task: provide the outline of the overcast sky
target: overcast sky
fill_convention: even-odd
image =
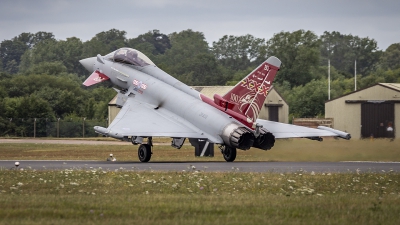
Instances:
[[[123,30],[127,32],[126,38],[133,38],[156,28],[162,33],[168,34],[188,29],[202,32],[210,45],[225,35],[233,35],[237,36],[250,34],[258,38],[270,39],[276,33],[283,31],[291,32],[299,29],[310,30],[319,36],[325,31],[338,31],[343,34],[350,34],[375,39],[380,49],[384,50],[391,44],[400,42],[400,0],[252,0],[199,0],[195,1],[183,0],[98,0],[94,1],[77,0],[0,0],[0,41],[11,39],[23,32],[35,33],[39,31],[52,32],[57,40],[75,36],[86,42],[100,32],[114,29]]]

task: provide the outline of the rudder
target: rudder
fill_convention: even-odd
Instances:
[[[249,74],[242,80],[232,88],[229,92],[225,94],[222,98],[232,103],[230,108],[235,112],[245,116],[253,122],[257,119],[260,111],[267,95],[270,90],[273,81],[279,68],[280,68],[281,62],[277,57],[271,56],[264,62]],[[214,96],[214,99],[221,98],[220,96]]]

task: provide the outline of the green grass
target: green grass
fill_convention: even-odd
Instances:
[[[222,173],[201,172],[193,170],[185,172],[152,172],[106,171],[94,169],[90,171],[73,170],[53,171],[36,171],[32,170],[16,171],[0,170],[0,224],[207,224],[399,224],[400,206],[400,174],[389,171],[381,174],[366,173],[360,174],[321,174],[300,172],[289,174],[257,173],[244,173],[240,172]]]
[[[101,169],[49,171],[22,170],[10,170],[0,169],[0,224],[353,224],[400,224],[400,174],[389,171],[378,173],[350,173],[330,174],[299,171],[295,173],[283,174],[270,173],[218,172],[198,171],[192,167],[185,172],[145,172],[120,170],[116,171],[105,171]],[[237,161],[341,161],[354,160],[377,161],[400,161],[399,146],[400,142],[381,139],[369,140],[353,140],[349,141],[330,139],[320,142],[301,139],[278,140],[275,147],[269,151],[253,149],[249,151],[238,151]],[[11,144],[1,143],[0,148],[0,159],[20,160],[25,159],[63,159],[104,160],[112,152],[119,161],[137,161],[137,146],[127,145],[80,145],[58,144]],[[179,150],[166,146],[154,146],[152,161],[224,161],[216,147],[214,158],[204,158],[194,157],[193,147],[185,146]]]
[[[338,140],[326,138],[323,142],[319,142],[303,139],[277,140],[275,145],[270,151],[264,151],[252,148],[248,151],[244,151],[238,150],[238,155],[236,161],[400,161],[400,140],[391,141],[387,139],[363,140]],[[58,144],[5,143],[0,143],[0,160],[22,160],[37,159],[50,160],[54,159],[61,160],[105,160],[111,152],[119,161],[138,161],[137,154],[137,150],[138,146],[128,145],[92,145]],[[154,145],[151,162],[160,161],[224,161],[217,146],[215,146],[215,158],[206,158],[194,157],[194,148],[189,145],[185,145],[179,150],[167,145]],[[160,142],[168,142],[162,138]]]

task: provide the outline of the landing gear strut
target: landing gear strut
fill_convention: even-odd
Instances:
[[[234,148],[226,145],[224,146],[220,146],[221,152],[223,155],[224,159],[228,162],[233,162],[235,160],[237,152],[236,148]]]
[[[151,152],[152,144],[152,137],[148,137],[147,140],[147,144],[141,144],[138,149],[138,157],[141,162],[147,162],[151,159],[152,151]]]

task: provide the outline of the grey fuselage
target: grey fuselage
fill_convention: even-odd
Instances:
[[[193,125],[193,127],[198,128],[211,143],[229,144],[225,137],[230,135],[226,133],[233,129],[225,129],[230,126],[238,127],[236,126],[244,127],[244,125],[225,113],[202,101],[199,92],[179,81],[163,71],[156,66],[152,65],[148,65],[143,67],[120,63],[107,60],[103,60],[104,64],[95,60],[93,69],[101,72],[110,78],[111,82],[122,89],[132,93],[137,100],[144,102],[150,105],[156,110],[162,107],[176,115],[187,122]],[[147,85],[145,89],[138,89],[134,82]]]

